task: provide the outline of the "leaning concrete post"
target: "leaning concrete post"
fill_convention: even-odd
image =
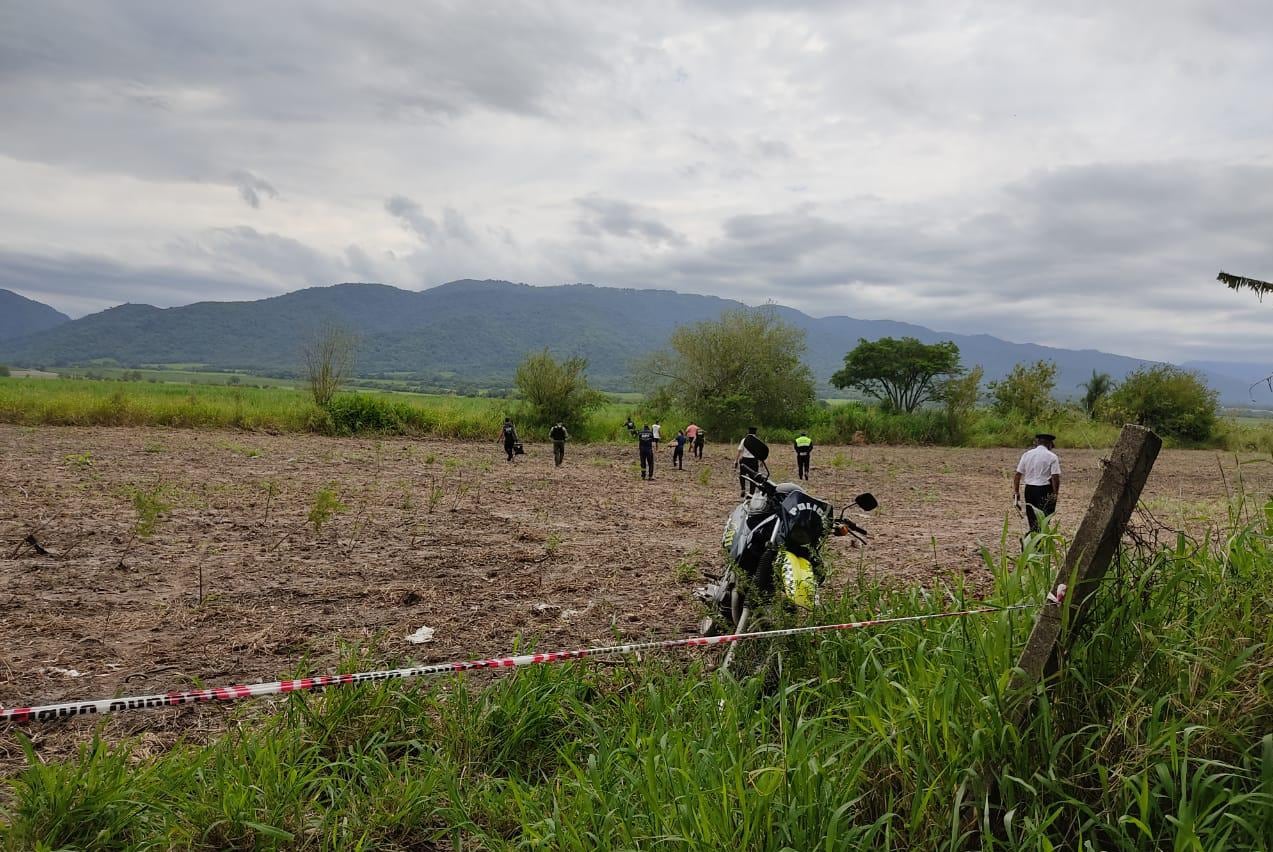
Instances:
[[[1103,578],[1120,543],[1123,532],[1137,503],[1162,444],[1160,437],[1144,427],[1126,424],[1106,463],[1101,479],[1067,553],[1065,562],[1053,584],[1054,591],[1062,584],[1068,585],[1064,597],[1070,613],[1072,628],[1082,618],[1084,604]],[[1041,608],[1019,661],[1012,685],[1013,693],[1030,688],[1056,671],[1062,639],[1062,606],[1048,606]]]

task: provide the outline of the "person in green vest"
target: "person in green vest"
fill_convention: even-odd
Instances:
[[[808,480],[810,464],[811,454],[813,447],[813,440],[802,430],[794,442],[798,472],[798,478]]]

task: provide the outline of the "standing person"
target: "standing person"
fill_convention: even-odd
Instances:
[[[675,446],[673,450],[672,461],[672,465],[678,469],[683,470],[684,447],[687,440],[687,437],[684,431],[679,431],[675,438]]]
[[[703,452],[705,441],[705,431],[698,427],[693,440],[693,450],[695,458],[699,460],[703,459]]]
[[[1055,513],[1059,493],[1061,474],[1059,460],[1054,451],[1055,435],[1040,433],[1035,436],[1036,446],[1022,455],[1013,478],[1014,505],[1021,506],[1021,485],[1024,480],[1025,511],[1031,532],[1038,532],[1042,524],[1041,520]]]
[[[802,430],[794,443],[799,479],[808,480],[813,440],[807,436],[807,432]]]
[[[506,417],[501,430],[501,434],[508,462],[513,462],[515,446],[517,442],[517,435],[516,430],[510,418]]]
[[[629,414],[624,424],[624,428],[628,431],[631,436],[635,437],[637,431],[634,422]]]
[[[549,436],[553,444],[554,463],[556,467],[560,467],[564,459],[565,447],[566,442],[569,436],[566,428],[563,423],[559,421],[549,432]]]
[[[648,425],[644,425],[637,436],[641,469],[641,478],[652,480],[654,473],[654,437],[653,432]]]
[[[745,447],[745,439],[739,443],[734,467],[739,470],[740,498],[745,498],[750,494],[754,494],[756,487],[754,479],[759,469],[759,462],[751,452]],[[748,435],[757,435],[757,427],[748,427]]]
[[[699,428],[696,424],[691,423],[683,430],[688,442],[692,445],[697,436]]]
[[[661,443],[661,426],[657,420],[650,426],[653,434],[653,439],[656,445]]]

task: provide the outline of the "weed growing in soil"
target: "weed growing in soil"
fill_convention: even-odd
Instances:
[[[319,489],[315,494],[313,502],[307,516],[307,520],[312,525],[316,535],[320,534],[323,526],[337,514],[347,510],[346,505],[340,501],[334,482],[332,485]]]
[[[71,466],[83,469],[92,467],[94,463],[91,451],[87,451],[77,454],[69,454],[65,456],[65,462]]]
[[[696,478],[699,484],[705,487],[710,484],[711,476],[711,468],[704,466],[699,471]]]

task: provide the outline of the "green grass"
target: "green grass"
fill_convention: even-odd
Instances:
[[[1273,502],[1256,519],[1197,545],[1185,539],[1156,552],[1126,552],[1065,659],[1062,678],[1020,730],[1010,722],[1005,684],[1032,619],[1024,612],[929,622],[785,642],[777,688],[711,676],[701,661],[671,656],[606,667],[583,663],[527,669],[497,677],[367,686],[287,699],[272,716],[260,704],[242,709],[231,731],[206,746],[184,745],[147,757],[130,742],[90,744],[76,758],[45,764],[36,759],[12,783],[0,841],[8,849],[100,848],[287,849],[551,848],[576,850],[650,848],[743,849],[1268,849],[1273,827]],[[924,613],[966,605],[960,589],[890,590],[858,578],[820,619]],[[1022,554],[985,557],[996,576],[994,603],[1040,600],[1056,567],[1055,542],[1044,538]],[[346,669],[372,663],[354,656]]]
[[[513,415],[525,440],[545,440],[547,428],[529,428],[519,400],[360,389],[340,396],[328,411],[315,407],[304,390],[285,386],[259,387],[169,382],[130,382],[72,379],[0,378],[0,422],[35,425],[204,427],[350,435],[368,433],[428,436],[464,440],[493,440],[503,416]],[[1041,428],[1057,433],[1062,448],[1098,448],[1111,446],[1119,431],[1114,425],[1089,419],[1065,409],[1043,423],[1028,423],[983,411],[976,411],[956,436],[952,434],[942,411],[925,409],[912,414],[890,413],[860,402],[844,402],[815,410],[806,428],[819,445],[851,443],[859,431],[868,443],[1022,447],[1030,444],[1033,434]],[[584,425],[572,427],[572,437],[579,441],[630,441],[621,423],[630,415],[638,426],[661,418],[665,441],[693,419],[684,412],[652,409],[639,399],[612,399],[593,412]],[[1273,421],[1226,417],[1208,447],[1273,453]],[[765,430],[764,437],[776,446],[791,442],[794,430]],[[740,435],[710,434],[712,441],[734,442]]]

